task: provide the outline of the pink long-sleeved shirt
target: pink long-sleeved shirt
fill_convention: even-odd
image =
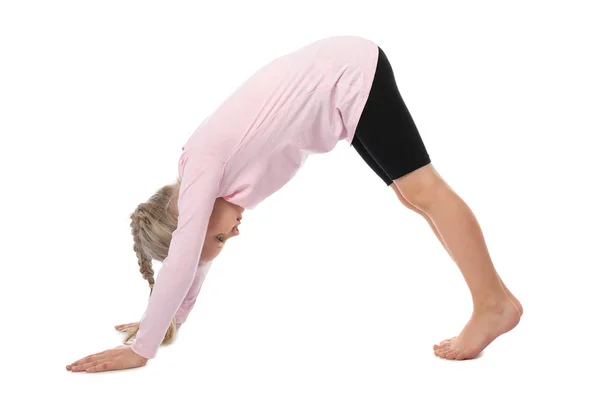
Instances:
[[[282,187],[294,176],[310,154],[330,152],[342,139],[350,144],[371,88],[378,59],[378,46],[370,40],[351,36],[338,36],[317,41],[274,60],[256,72],[213,112],[195,131],[183,146],[178,168],[181,184],[178,202],[179,213],[177,229],[173,232],[167,258],[163,262],[132,348],[134,352],[148,359],[154,358],[172,318],[179,324],[184,322],[192,308],[211,263],[201,262],[200,257],[215,200],[219,197],[249,210]]]

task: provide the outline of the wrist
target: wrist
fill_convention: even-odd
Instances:
[[[139,359],[144,361],[144,363],[148,361],[150,358],[150,356],[146,356],[136,345],[136,341],[134,341],[132,345],[129,346],[129,348],[133,354],[134,353]]]
[[[145,357],[138,354],[134,351],[133,351],[130,346],[130,349],[135,356],[145,365],[148,361],[148,358]]]

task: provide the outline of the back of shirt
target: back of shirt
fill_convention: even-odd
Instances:
[[[378,48],[372,41],[352,36],[338,36],[320,40],[274,60],[255,73],[243,84],[202,123],[183,146],[183,156],[193,155],[215,157],[226,163],[223,179],[218,196],[250,210],[290,180],[310,154],[330,152],[343,138],[350,143],[371,87],[377,62]]]

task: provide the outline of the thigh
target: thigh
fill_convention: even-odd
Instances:
[[[381,167],[369,153],[364,146],[360,140],[360,138],[356,133],[352,140],[351,144],[362,158],[367,164],[379,177],[388,187],[393,183],[393,179],[390,178]]]
[[[430,158],[414,121],[398,89],[392,68],[384,52],[380,48],[376,71],[370,93],[358,123],[356,132],[364,149],[383,170],[386,175],[393,181],[430,163]]]

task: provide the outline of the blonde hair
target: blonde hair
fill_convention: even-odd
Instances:
[[[175,209],[177,202],[181,181],[179,177],[175,183],[163,186],[145,202],[139,204],[130,216],[131,220],[130,226],[134,242],[133,249],[136,253],[140,272],[149,285],[151,294],[155,282],[152,264],[152,259],[162,262],[167,256],[172,235],[177,226],[178,215]],[[173,318],[161,344],[165,345],[171,343],[175,338],[177,327],[175,319]],[[130,331],[124,340],[123,344],[130,344],[139,329],[139,325]]]

